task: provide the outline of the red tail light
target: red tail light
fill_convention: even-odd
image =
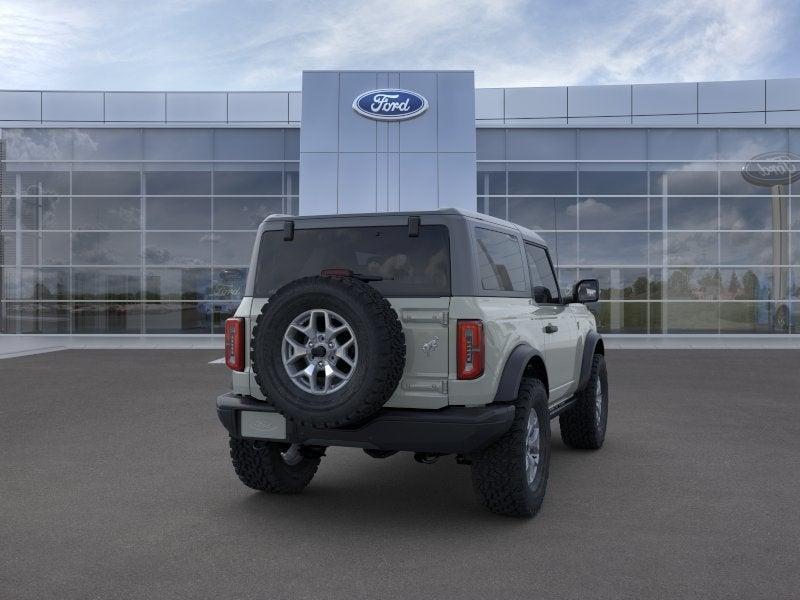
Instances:
[[[236,371],[243,371],[245,359],[244,334],[244,318],[228,318],[225,323],[225,359],[227,367]]]
[[[457,379],[469,380],[479,378],[484,373],[484,363],[485,349],[482,320],[459,320],[457,327]]]

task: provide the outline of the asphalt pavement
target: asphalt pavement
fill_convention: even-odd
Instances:
[[[574,451],[562,445],[555,422],[548,497],[534,520],[515,520],[486,513],[472,495],[468,468],[445,456],[434,465],[419,465],[406,452],[380,461],[353,449],[330,449],[310,487],[301,496],[275,496],[253,491],[239,483],[229,463],[226,433],[215,417],[214,398],[229,386],[225,365],[207,364],[221,353],[203,350],[73,350],[0,360],[0,599],[312,598],[375,599],[406,598],[671,598],[797,598],[800,581],[800,350],[608,351],[611,404],[606,446],[598,452]]]

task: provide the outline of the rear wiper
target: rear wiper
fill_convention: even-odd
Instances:
[[[335,268],[330,269],[323,269],[320,273],[321,276],[326,277],[336,277],[340,278],[347,277],[355,278],[364,282],[383,281],[385,278],[379,275],[371,275],[356,273],[349,269]]]

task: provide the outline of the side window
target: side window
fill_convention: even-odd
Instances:
[[[494,291],[527,291],[527,285],[524,274],[524,265],[520,251],[518,238],[513,235],[482,228],[475,228],[476,235],[479,273],[483,289]]]
[[[525,243],[525,247],[529,265],[534,301],[539,304],[547,304],[558,303],[560,300],[560,294],[556,279],[549,256],[544,248],[527,243]]]

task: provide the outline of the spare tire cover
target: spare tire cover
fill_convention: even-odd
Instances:
[[[405,364],[405,339],[398,316],[387,300],[371,286],[353,278],[307,277],[288,283],[272,295],[258,316],[251,343],[252,364],[256,381],[267,401],[288,419],[304,425],[328,428],[354,424],[366,419],[382,407],[395,390],[401,378]]]

